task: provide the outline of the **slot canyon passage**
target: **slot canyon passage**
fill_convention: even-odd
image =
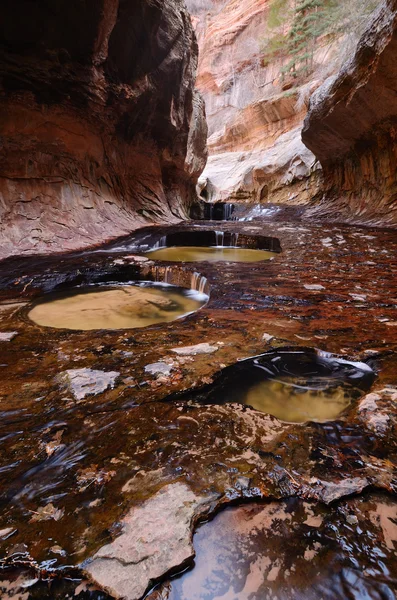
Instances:
[[[0,29],[0,482],[0,598],[12,600],[302,600],[390,600],[397,597],[397,66],[397,0],[292,0],[39,0],[14,0],[3,5]]]

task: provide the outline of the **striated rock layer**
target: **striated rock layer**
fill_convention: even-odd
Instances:
[[[124,234],[149,221],[171,222],[183,217],[195,196],[195,185],[206,161],[206,126],[203,102],[194,88],[197,59],[197,44],[183,0],[90,0],[86,2],[54,0],[50,5],[17,0],[4,8],[0,28],[0,232],[1,240],[0,257],[28,252],[49,252],[82,247]]]
[[[379,8],[361,39],[353,56],[343,67],[338,76],[327,81],[312,97],[302,136],[304,142],[320,161],[324,170],[325,192],[316,213],[345,220],[383,225],[397,225],[397,185],[395,176],[397,164],[397,66],[395,58],[397,51],[397,0],[387,0]]]
[[[314,156],[301,142],[301,128],[306,113],[309,94],[335,69],[334,61],[339,45],[337,40],[323,39],[318,42],[315,53],[315,72],[307,79],[300,81],[282,79],[279,72],[289,57],[276,57],[269,62],[263,60],[263,44],[284,27],[290,27],[288,22],[278,29],[271,26],[272,0],[187,0],[187,5],[193,16],[193,23],[198,37],[200,52],[197,85],[205,99],[209,130],[209,160],[200,181],[200,191],[204,189],[203,197],[211,201],[274,202],[296,204],[307,202],[318,190],[319,169]]]

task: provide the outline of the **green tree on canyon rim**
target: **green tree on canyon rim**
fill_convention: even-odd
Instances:
[[[344,0],[273,0],[269,8],[268,21],[269,30],[278,29],[277,33],[271,35],[264,45],[263,50],[264,65],[275,59],[279,58],[287,61],[281,68],[280,73],[283,80],[288,76],[295,80],[302,80],[313,72],[315,51],[318,40],[324,36],[335,37],[347,34],[360,35],[367,18],[377,5],[380,0],[352,0],[348,3]]]

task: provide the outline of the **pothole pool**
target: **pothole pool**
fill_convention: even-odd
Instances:
[[[169,234],[160,238],[152,247],[145,251],[146,256],[152,259],[173,262],[258,262],[273,259],[281,252],[281,247],[278,239],[261,236],[250,236],[227,232],[211,230],[203,230],[199,231],[182,231]]]
[[[232,262],[256,262],[268,260],[275,257],[275,253],[262,250],[233,247],[165,247],[150,251],[146,255],[153,259],[174,262],[217,262],[221,261]]]
[[[365,363],[348,361],[325,353],[313,350],[277,350],[263,355],[242,361],[221,371],[213,384],[195,392],[182,394],[181,398],[205,404],[215,404],[238,403],[249,406],[259,411],[272,415],[281,421],[290,423],[325,422],[334,420],[341,416],[351,403],[359,398],[370,389],[375,377],[373,370]]]
[[[30,311],[28,315],[33,322],[40,326],[73,330],[118,329],[129,329],[146,327],[151,325],[169,322],[186,316],[200,309],[209,300],[206,294],[169,284],[148,282],[137,282],[126,285],[111,286],[97,285],[81,288],[74,288],[62,293],[50,294],[35,305]]]

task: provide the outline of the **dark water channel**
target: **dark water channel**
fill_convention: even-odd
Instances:
[[[341,502],[335,509],[295,499],[263,505],[255,504],[227,510],[216,516],[214,520],[200,527],[194,537],[196,555],[193,569],[175,579],[150,596],[151,600],[165,598],[172,600],[334,600],[393,600],[397,590],[397,556],[394,550],[397,539],[397,505],[390,497],[374,494]]]

